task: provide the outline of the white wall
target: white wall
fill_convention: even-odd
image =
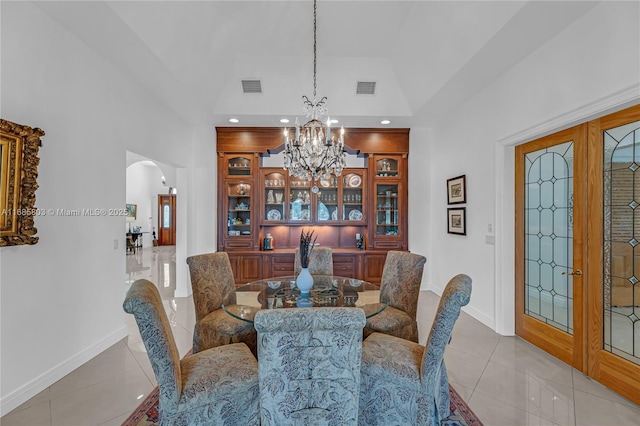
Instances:
[[[514,329],[513,234],[513,144],[521,143],[627,104],[631,101],[640,102],[640,45],[639,28],[640,4],[636,2],[602,2],[545,45],[504,74],[458,110],[448,114],[449,120],[434,125],[430,155],[430,170],[419,169],[418,181],[430,182],[432,197],[430,219],[431,274],[429,286],[439,293],[451,276],[464,271],[473,278],[473,296],[466,311],[503,334],[512,334]],[[462,174],[467,176],[467,237],[446,234],[446,179]],[[414,147],[430,139],[426,136],[412,137],[411,157],[415,157]],[[486,244],[489,224],[493,224],[497,245]],[[412,212],[424,202],[411,197],[409,201]]]
[[[431,163],[431,148],[434,143],[431,130],[426,128],[411,128],[410,133],[408,164],[409,173],[408,178],[408,199],[409,203],[408,224],[410,232],[408,238],[408,247],[411,252],[423,255],[427,258],[424,268],[422,282],[422,289],[430,289],[432,267],[434,260],[439,257],[432,252],[431,217],[432,194],[433,190],[430,184],[432,180],[430,176],[431,167],[426,165]]]
[[[212,252],[216,250],[217,232],[217,212],[216,208],[217,200],[216,178],[217,174],[217,156],[215,127],[195,127],[192,132],[191,167],[188,174],[189,186],[190,208],[188,212],[189,223],[195,225],[190,227],[189,234],[188,255]]]
[[[143,247],[150,247],[152,244],[152,232],[155,227],[157,231],[158,194],[168,194],[168,187],[162,184],[162,180],[163,172],[156,165],[148,165],[142,162],[137,162],[126,168],[126,204],[137,204],[137,219],[130,224],[133,226],[140,226],[142,231],[149,233],[143,235]],[[125,231],[128,230],[128,222],[125,226]]]
[[[191,128],[172,111],[159,106],[156,99],[136,85],[46,15],[35,4],[20,2],[3,2],[1,21],[1,114],[4,119],[41,128],[46,132],[41,150],[36,207],[43,209],[121,208],[125,205],[126,151],[130,150],[141,155],[191,170],[191,159],[212,154],[202,146],[214,146],[212,132],[194,135]],[[1,248],[2,268],[0,272],[1,294],[1,415],[37,393],[126,335],[123,309],[125,266],[124,216],[71,217],[49,215],[35,219],[40,241],[37,245]],[[211,224],[190,223],[190,227],[211,233]],[[200,214],[213,216],[213,202],[207,202]]]

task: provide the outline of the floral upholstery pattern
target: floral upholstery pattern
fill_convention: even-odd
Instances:
[[[408,252],[394,251],[389,251],[386,258],[381,281],[380,302],[386,303],[389,307],[379,314],[368,319],[364,332],[365,338],[374,332],[380,332],[418,343],[418,330],[416,318],[418,300],[424,266],[426,258],[420,255]]]
[[[313,275],[333,275],[333,266],[332,249],[329,247],[314,247],[311,253],[309,261],[309,272]],[[294,270],[296,277],[300,272],[301,268],[300,251],[299,247],[295,249],[294,264]]]
[[[134,315],[158,383],[160,425],[230,425],[259,425],[259,394],[258,367],[256,359],[245,344],[233,344],[205,350],[180,360],[174,338],[157,289],[152,283],[146,280],[139,280],[133,283],[126,296],[123,307],[126,312]]]
[[[261,408],[260,413],[261,425],[357,425],[360,384],[360,371],[362,344],[362,330],[366,321],[363,309],[338,307],[332,308],[262,310],[256,313],[254,322],[258,335],[259,375]]]
[[[252,324],[232,317],[221,309],[223,304],[227,306],[236,304],[235,282],[228,254],[224,252],[217,252],[187,257],[187,263],[189,267],[196,315],[193,338],[193,353],[210,348],[232,343],[246,343],[255,355],[256,352],[256,334]]]
[[[445,288],[425,347],[401,338],[380,333],[373,333],[363,343],[362,357],[359,425],[440,425],[442,420],[450,416],[450,401],[448,380],[444,358],[445,346],[449,343],[454,325],[459,315],[461,307],[469,303],[472,288],[471,279],[463,273],[452,278]]]

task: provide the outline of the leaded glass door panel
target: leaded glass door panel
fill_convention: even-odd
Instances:
[[[584,218],[583,209],[579,203],[584,202],[585,184],[584,172],[585,166],[579,161],[586,156],[585,126],[579,126],[518,147],[516,151],[516,224],[517,228],[516,297],[516,333],[571,365],[578,366],[582,361],[582,352],[579,348],[583,332],[575,333],[582,328],[582,250]]]
[[[594,179],[590,182],[589,233],[589,264],[588,325],[588,372],[590,376],[635,402],[640,404],[640,105],[593,121],[589,123],[589,176]]]

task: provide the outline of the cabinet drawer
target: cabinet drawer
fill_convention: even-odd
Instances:
[[[333,269],[334,275],[340,276],[351,277],[356,277],[357,266],[356,263],[356,257],[352,255],[333,255]]]
[[[294,254],[288,255],[276,255],[271,257],[270,262],[270,268],[269,275],[275,277],[283,276],[288,275],[293,275],[294,271]]]
[[[277,272],[281,271],[284,272],[293,273],[294,267],[293,263],[274,263],[272,267],[272,271]]]
[[[378,240],[374,241],[374,248],[377,249],[401,249],[402,247],[402,242],[398,240],[392,241],[383,241]]]
[[[236,249],[251,249],[252,247],[252,240],[248,239],[241,240],[239,239],[230,239],[225,241],[225,249],[229,250]]]
[[[355,268],[353,265],[339,264],[334,264],[334,268],[333,269],[334,275],[346,277],[355,277]]]

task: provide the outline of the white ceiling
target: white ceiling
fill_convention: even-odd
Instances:
[[[229,117],[240,118],[239,126],[280,126],[280,118],[305,120],[301,105],[301,95],[313,95],[313,2],[309,0],[272,1],[121,1],[39,2],[39,6],[95,51],[147,89],[163,103],[195,125],[230,126]],[[428,125],[449,112],[572,23],[597,3],[573,1],[345,1],[319,0],[318,5],[318,97],[327,96],[330,115],[346,127],[381,127],[380,120],[386,118],[392,120],[391,127],[411,127]],[[242,94],[241,79],[258,79],[262,81],[263,94]],[[376,95],[356,95],[356,81],[376,81]]]

